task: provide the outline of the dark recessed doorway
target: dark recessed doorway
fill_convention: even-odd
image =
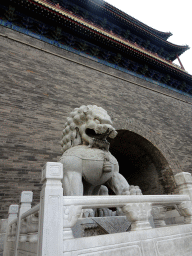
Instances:
[[[166,184],[166,182],[163,177],[163,173],[168,171],[170,173],[171,171],[165,158],[159,150],[149,141],[143,137],[131,131],[125,130],[119,130],[117,135],[115,139],[110,140],[110,151],[117,159],[119,163],[120,172],[127,180],[130,185],[138,185],[141,189],[143,194],[145,195],[166,194],[171,192]]]

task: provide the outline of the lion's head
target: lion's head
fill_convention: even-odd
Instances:
[[[79,145],[87,145],[91,147],[95,147],[107,150],[109,149],[109,142],[107,141],[107,137],[114,138],[118,134],[112,126],[112,122],[110,117],[104,109],[95,105],[89,105],[87,106],[82,106],[79,108],[75,108],[70,114],[70,116],[65,124],[61,144],[63,152],[71,147]]]

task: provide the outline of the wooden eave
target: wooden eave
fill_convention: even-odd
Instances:
[[[122,18],[127,20],[127,22],[131,22],[131,23],[135,24],[143,29],[148,31],[153,34],[156,35],[164,40],[166,40],[173,34],[170,32],[165,32],[159,31],[150,27],[124,12],[113,6],[108,3],[104,2],[106,3],[103,5],[100,4],[100,8],[104,8],[110,12],[112,12]],[[91,0],[89,0],[92,2],[95,2]],[[97,4],[99,5],[99,3],[94,3]]]
[[[107,14],[111,14],[116,17],[115,18],[120,20],[122,24],[124,23],[128,24],[129,28],[131,26],[133,31],[137,31],[141,34],[144,34],[147,38],[151,40],[151,42],[155,41],[157,45],[162,46],[165,50],[170,51],[175,54],[174,55],[171,59],[173,61],[177,58],[177,54],[179,56],[186,51],[186,50],[190,48],[186,45],[184,46],[176,45],[167,41],[166,41],[168,37],[172,35],[172,33],[168,32],[162,32],[154,29],[148,26],[134,18],[102,0],[101,1],[89,0],[86,2],[91,2],[96,8],[101,9]],[[80,2],[84,3],[87,1],[85,0],[78,0],[78,4]]]
[[[136,19],[120,10],[117,8],[102,0],[101,1],[89,0],[76,0],[78,6],[81,2],[83,7],[85,6],[85,3],[90,3],[94,5],[98,8],[115,16],[122,19],[123,20],[128,22],[129,23],[135,24],[140,27],[154,34],[165,40],[173,34],[170,32],[165,32],[159,31],[150,27]]]
[[[132,26],[134,31],[135,30],[136,30],[143,34],[147,35],[145,36],[147,37],[153,41],[153,40],[157,42],[157,43],[163,47],[168,50],[176,51],[178,55],[180,55],[188,49],[190,48],[186,45],[177,45],[170,42],[166,41],[166,39],[162,38],[159,34],[164,32],[160,32],[156,34],[153,32],[155,29],[150,28],[150,31],[147,27],[149,26],[145,25],[143,28],[141,25],[131,21],[131,20],[125,18],[119,15],[118,18],[122,20],[123,22],[127,22],[131,28]],[[170,36],[173,34],[169,33]],[[133,19],[135,20],[136,19],[132,18]],[[173,59],[174,60],[176,57]],[[153,31],[151,31],[152,29]]]
[[[57,16],[57,22],[60,21],[64,22],[67,25],[71,24],[71,27],[81,35],[85,35],[85,31],[93,41],[94,40],[100,43],[102,42],[102,46],[107,45],[113,49],[115,53],[122,53],[135,59],[140,59],[140,62],[147,63],[151,66],[155,66],[161,70],[165,70],[169,73],[181,78],[192,83],[192,76],[187,73],[187,72],[171,62],[164,59],[153,53],[148,51],[145,49],[140,47],[136,44],[132,43],[127,40],[121,38],[109,32],[104,30],[100,27],[90,23],[86,20],[75,15],[71,12],[59,8],[49,3],[44,0],[19,0],[25,5],[26,1],[36,12],[44,14],[48,17],[49,16],[53,21]]]
[[[121,18],[121,22],[128,23],[130,27],[132,27],[133,30],[145,35],[145,37],[150,39],[152,43],[154,41],[155,41],[157,45],[161,46],[166,50],[169,52],[170,52],[174,55],[170,58],[172,62],[173,61],[177,58],[177,54],[179,56],[183,53],[190,48],[186,45],[187,46],[181,46],[173,44],[165,40],[151,32],[146,29],[150,29],[149,28],[154,31],[156,31],[158,30],[153,29],[142,23],[138,21],[139,25],[136,24],[128,19],[127,19],[123,17],[119,14],[115,14],[120,20]],[[131,18],[135,21],[137,21],[137,20],[126,14],[120,11],[116,8],[104,2],[105,4],[103,5],[99,4],[99,3],[92,0],[88,0],[99,8],[105,8],[105,11],[108,12],[110,11],[104,7],[106,6],[105,5],[109,6],[114,9],[112,10],[117,10],[127,16]],[[50,5],[51,8],[49,9],[54,9],[55,11],[59,13],[62,9],[57,8],[54,4],[51,4],[51,1],[41,0],[40,1],[34,0],[34,2],[41,3],[41,4],[46,6],[47,4]],[[84,19],[79,17],[80,21]],[[143,24],[144,28],[139,24]],[[85,21],[90,24],[92,23],[87,21]],[[163,33],[165,32],[160,32],[158,31],[158,33]],[[75,15],[73,16],[77,18],[77,16]],[[28,1],[30,0],[26,0],[24,1]],[[93,23],[92,26],[94,26]]]
[[[56,6],[51,4],[44,0],[27,0],[27,1],[32,3],[58,16],[75,24],[80,27],[84,28],[86,30],[90,31],[95,34],[106,39],[106,40],[110,40],[113,44],[115,42],[117,46],[126,48],[132,51],[139,53],[139,55],[144,56],[150,59],[153,59],[159,63],[162,63],[162,65],[168,66],[179,71],[180,72],[187,74],[187,73],[180,68],[169,61],[166,60],[151,52],[150,52],[136,44],[132,43],[129,41],[119,37],[116,35],[104,30],[100,27],[95,25],[96,24],[92,24],[86,20],[77,16],[71,12],[69,12]]]

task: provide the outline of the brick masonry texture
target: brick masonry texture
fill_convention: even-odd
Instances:
[[[133,76],[100,64],[88,58],[71,53],[9,29],[0,26],[0,56],[1,60],[0,65],[1,84],[0,115],[1,124],[0,135],[0,203],[0,218],[6,218],[8,207],[11,203],[19,203],[20,193],[24,190],[33,190],[35,203],[39,200],[40,180],[41,168],[48,161],[58,161],[61,155],[60,142],[64,124],[69,113],[76,107],[89,104],[95,104],[107,110],[114,120],[114,124],[117,129],[129,129],[145,137],[159,149],[173,166],[173,172],[182,171],[191,172],[192,132],[192,99],[188,97]],[[40,51],[35,47],[44,49]],[[24,44],[15,40],[21,40]]]

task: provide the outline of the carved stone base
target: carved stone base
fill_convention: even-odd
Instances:
[[[8,237],[7,241],[11,242],[15,242],[16,238],[15,236],[8,236]]]
[[[27,239],[30,243],[34,243],[38,241],[38,232],[30,234],[28,234],[28,238]]]
[[[154,221],[154,224],[156,228],[166,226],[166,224],[164,220],[156,220],[158,219],[152,221]]]
[[[26,242],[27,240],[27,234],[21,234],[19,238],[19,242]]]
[[[70,228],[64,228],[63,231],[63,240],[66,239],[73,239],[74,237],[72,231],[72,229]]]
[[[142,230],[151,229],[152,228],[148,220],[146,221],[136,221],[131,224],[131,231],[135,231]]]
[[[184,217],[184,223],[187,224],[192,224],[192,216],[186,216],[188,217]]]

